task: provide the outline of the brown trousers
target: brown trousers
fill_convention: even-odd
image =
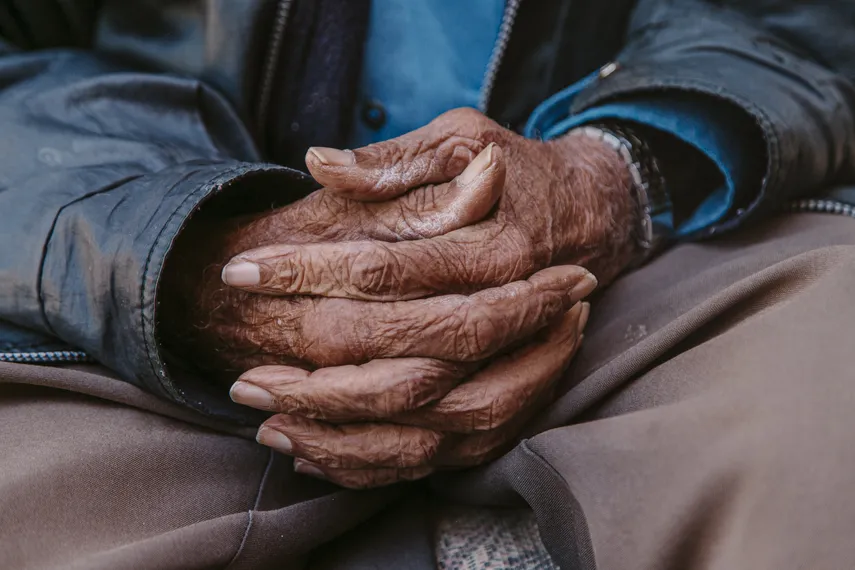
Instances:
[[[544,542],[556,564],[569,569],[838,569],[855,567],[855,499],[847,494],[855,488],[855,219],[800,213],[781,217],[713,242],[680,246],[614,284],[595,303],[584,345],[566,379],[566,393],[538,418],[519,447],[486,467],[435,477],[428,482],[363,492],[346,491],[292,474],[289,461],[253,443],[252,433],[217,424],[141,392],[96,367],[55,368],[0,364],[0,568],[79,569],[403,568],[426,569],[435,566],[429,504],[437,500],[493,507],[532,507]]]

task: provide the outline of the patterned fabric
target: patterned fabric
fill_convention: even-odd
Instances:
[[[439,511],[435,537],[435,551],[439,570],[558,570],[541,542],[535,518],[532,512],[526,509],[511,510],[484,509],[468,507],[450,507]]]

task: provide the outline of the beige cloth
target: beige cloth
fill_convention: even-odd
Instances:
[[[851,568],[855,559],[855,501],[849,498],[855,476],[855,219],[801,214],[781,217],[721,240],[677,247],[648,266],[620,280],[596,301],[584,346],[566,379],[566,393],[535,422],[526,441],[490,466],[435,478],[430,483],[360,493],[341,490],[292,474],[287,461],[254,444],[250,432],[213,423],[144,394],[92,367],[87,370],[0,364],[0,568],[83,569],[300,568],[430,568],[436,564],[431,551],[444,537],[431,538],[432,501],[533,509],[544,545],[561,568],[636,569]]]

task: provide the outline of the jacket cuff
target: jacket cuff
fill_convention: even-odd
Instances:
[[[275,165],[233,162],[229,163],[191,163],[174,166],[152,175],[128,182],[110,191],[66,207],[58,217],[44,256],[41,285],[44,314],[51,329],[60,337],[79,347],[126,379],[153,393],[215,416],[236,417],[230,401],[221,394],[208,394],[201,382],[179,382],[168,373],[155,333],[158,288],[165,261],[176,239],[194,213],[212,196],[235,189],[246,190],[250,186],[309,189],[315,184],[303,173]],[[82,291],[72,297],[68,292],[76,287],[65,286],[75,281],[83,283]],[[93,211],[102,210],[106,215],[93,216]]]
[[[748,42],[738,30],[727,30],[726,34],[732,41],[727,48],[699,49],[688,41],[685,48],[672,49],[667,60],[651,55],[660,48],[654,37],[645,35],[634,40],[647,46],[620,56],[621,60],[604,67],[587,88],[576,97],[571,107],[574,114],[614,100],[662,93],[681,94],[699,93],[730,103],[743,110],[762,134],[766,162],[761,183],[739,212],[702,232],[702,236],[732,229],[754,217],[781,207],[790,199],[822,185],[839,166],[838,141],[847,139],[841,130],[851,123],[852,117],[844,114],[836,125],[820,123],[840,112],[839,85],[841,80],[830,71],[797,58],[791,53],[770,43]]]
[[[654,209],[654,223],[668,237],[682,238],[693,237],[722,222],[729,216],[743,214],[738,205],[748,202],[757,188],[756,172],[765,159],[763,155],[762,137],[742,110],[728,103],[696,93],[652,93],[609,101],[572,115],[570,110],[577,95],[597,79],[595,74],[560,92],[539,106],[532,115],[524,130],[527,136],[550,140],[580,126],[604,121],[631,124],[657,140],[653,148],[658,159],[681,157],[668,171],[677,176],[666,177],[668,194],[677,208]],[[690,165],[705,161],[703,167],[692,172]],[[721,178],[710,177],[717,170]]]

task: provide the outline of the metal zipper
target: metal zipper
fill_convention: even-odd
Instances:
[[[94,362],[92,358],[83,351],[48,351],[46,352],[0,352],[0,362],[7,362],[31,364],[44,364]]]
[[[500,65],[510,39],[511,33],[521,0],[507,0],[498,36],[493,48],[487,68],[485,72],[479,97],[478,110],[486,114]]]
[[[802,199],[790,203],[788,210],[795,213],[822,213],[842,215],[855,218],[855,206],[840,201],[827,199]]]
[[[257,115],[257,123],[260,134],[266,131],[266,121],[275,77],[290,10],[293,0],[280,0],[277,7],[273,30],[267,55],[265,59],[262,74],[263,78],[260,91]]]

